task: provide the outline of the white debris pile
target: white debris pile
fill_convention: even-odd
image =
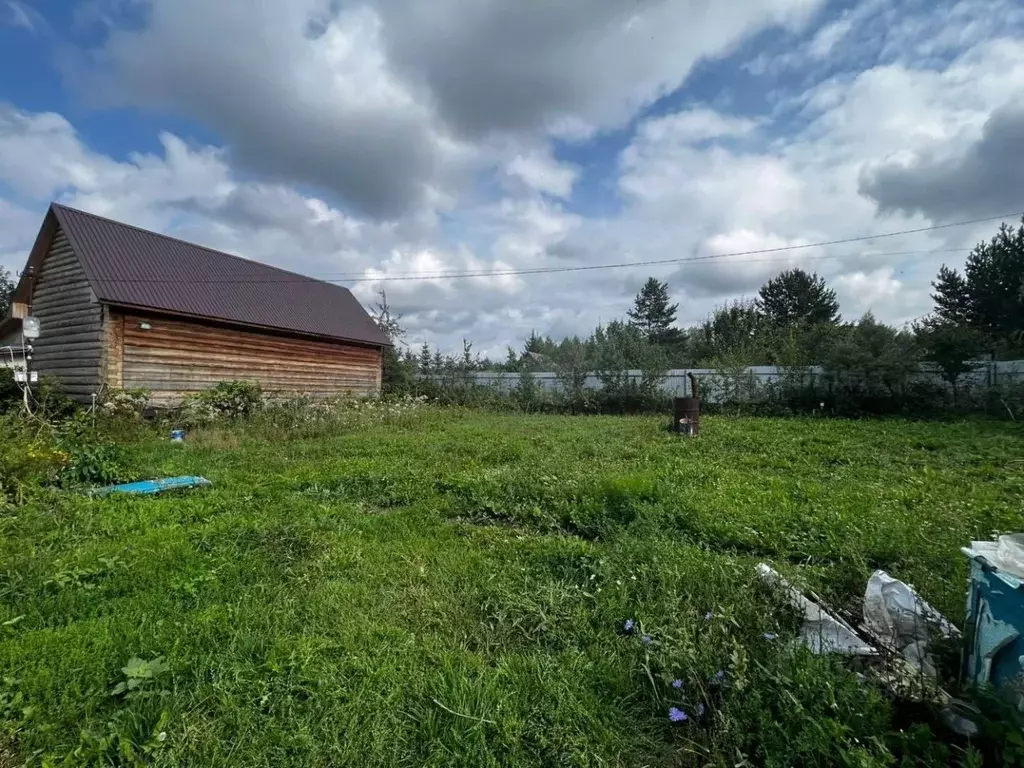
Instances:
[[[768,565],[762,563],[757,565],[757,571],[762,580],[776,588],[785,595],[792,606],[804,616],[799,635],[801,641],[816,654],[835,652],[858,656],[872,656],[878,654],[876,650],[860,638],[852,627],[840,618],[829,612],[819,604],[805,597],[782,576]]]
[[[959,630],[914,591],[912,587],[881,570],[876,570],[868,580],[864,600],[864,630],[888,650],[899,653],[919,671],[931,678],[937,677],[933,659],[929,652],[929,645],[937,633],[947,637],[960,635]]]
[[[868,581],[863,604],[864,620],[861,631],[871,639],[866,639],[850,624],[798,590],[770,566],[763,563],[757,565],[757,573],[763,581],[779,591],[803,617],[798,639],[815,654],[836,653],[863,659],[866,669],[883,678],[891,689],[910,698],[947,702],[949,697],[938,685],[938,676],[934,660],[929,652],[930,644],[937,635],[960,636],[959,630],[915,592],[912,587],[880,570],[873,573]]]

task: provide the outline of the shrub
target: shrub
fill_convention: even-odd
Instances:
[[[22,407],[22,392],[15,382],[12,369],[8,368],[0,368],[0,413],[15,410]]]
[[[219,383],[214,387],[198,394],[193,399],[200,407],[196,410],[210,412],[215,416],[233,419],[251,417],[263,408],[263,395],[261,386],[256,382],[233,381]]]
[[[48,424],[27,421],[14,413],[0,418],[0,502],[4,499],[21,501],[32,488],[55,481],[70,461],[70,456],[55,443],[53,430]]]
[[[69,418],[79,410],[81,405],[66,394],[63,385],[53,377],[43,376],[33,391],[36,404],[36,413],[41,417],[48,420],[56,420]]]
[[[116,417],[131,417],[140,418],[149,402],[150,394],[147,389],[137,389],[123,390],[116,389],[109,390],[102,405],[103,412],[108,415]]]
[[[71,418],[59,424],[56,431],[55,444],[67,459],[59,474],[58,481],[63,486],[83,484],[92,485],[105,485],[131,480],[133,474],[127,465],[124,448],[106,440],[102,430],[97,430],[91,417],[86,411],[79,411]]]
[[[69,462],[60,474],[59,480],[61,485],[107,485],[125,481],[131,479],[124,465],[124,455],[122,450],[114,444],[91,443],[93,444],[78,444],[68,449]]]

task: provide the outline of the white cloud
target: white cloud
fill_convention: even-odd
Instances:
[[[894,278],[894,271],[890,266],[869,272],[859,271],[839,276],[835,281],[835,287],[847,320],[853,320],[868,312],[876,315],[885,314],[890,322],[899,322],[908,318],[902,307],[897,304],[903,299],[905,287],[901,281]]]
[[[745,117],[727,116],[708,108],[697,108],[682,111],[663,117],[645,121],[642,125],[639,132],[641,139],[650,142],[669,142],[683,144],[694,143],[708,140],[749,135],[758,125],[758,121]]]
[[[573,167],[559,163],[548,155],[536,152],[518,154],[507,166],[507,173],[520,179],[532,189],[562,198],[569,198],[578,173]]]
[[[463,335],[492,356],[534,331],[556,334],[588,332],[596,322],[621,316],[649,273],[668,280],[683,322],[700,321],[715,303],[754,292],[773,273],[795,265],[819,272],[837,287],[847,318],[871,309],[883,320],[901,321],[929,310],[928,285],[941,262],[959,263],[962,254],[886,256],[889,252],[970,246],[994,228],[990,225],[838,246],[602,271],[441,279],[443,271],[495,271],[681,259],[790,246],[927,225],[936,208],[901,199],[883,211],[860,190],[866,172],[876,168],[953,167],[976,150],[996,112],[1024,95],[1024,33],[1016,31],[1013,7],[995,0],[1008,26],[997,32],[979,0],[951,4],[952,21],[897,12],[890,3],[866,0],[839,16],[817,15],[819,0],[726,3],[608,1],[529,4],[482,0],[471,7],[453,0],[424,4],[385,0],[337,6],[327,0],[210,5],[196,0],[115,0],[146,9],[146,23],[126,29],[104,2],[92,11],[111,28],[102,47],[87,55],[86,80],[113,102],[185,115],[220,137],[211,147],[163,133],[158,152],[112,157],[90,148],[64,116],[0,107],[0,183],[14,194],[0,200],[0,259],[17,270],[50,198],[312,275],[348,280],[366,303],[384,286],[409,328],[409,339],[459,349]],[[784,26],[785,60],[765,52],[765,78],[785,70],[765,115],[739,97],[728,111],[688,93],[658,105],[658,116],[645,117],[645,108],[684,82],[695,63],[723,57],[772,24]],[[954,218],[964,202],[946,201],[943,215]],[[664,115],[668,103],[688,105]]]
[[[561,135],[589,136],[596,129],[625,125],[639,109],[678,87],[700,57],[725,55],[750,35],[772,26],[799,28],[824,0],[739,0],[729,5],[692,0],[639,5],[632,0],[528,4],[483,0],[468,8],[459,0],[370,0],[341,6],[324,0],[272,0],[255,4],[198,0],[140,0],[144,23],[111,27],[102,46],[77,58],[65,69],[83,96],[105,103],[171,111],[198,120],[225,137],[235,162],[262,175],[316,187],[338,197],[354,210],[377,218],[396,219],[449,194],[478,166],[472,149],[491,136],[535,138],[550,129]],[[561,194],[566,182],[565,170],[544,180],[552,194]],[[117,16],[118,2],[92,11],[93,17]]]
[[[609,228],[647,258],[695,257],[838,239],[927,226],[927,218],[890,212],[880,218],[873,200],[860,194],[864,168],[908,152],[911,159],[933,147],[951,153],[972,145],[991,116],[1015,93],[1024,93],[1024,79],[1019,63],[1024,41],[1002,39],[975,46],[939,69],[896,62],[869,68],[850,78],[825,81],[792,103],[799,106],[796,131],[783,132],[793,118],[784,114],[742,130],[699,130],[703,125],[733,125],[734,118],[722,115],[694,120],[692,110],[647,121],[623,155],[620,187],[628,203],[628,209]],[[684,263],[669,279],[684,296],[683,309],[688,319],[699,319],[713,302],[753,292],[771,274],[796,265],[819,272],[840,287],[844,314],[852,318],[871,308],[882,320],[901,321],[930,310],[929,284],[941,263],[962,263],[965,252],[887,256],[877,254],[968,248],[996,226],[983,225],[826,248]],[[698,149],[692,139],[710,135],[729,138]],[[986,215],[960,202],[961,218]],[[956,219],[955,206],[950,205],[944,220]]]
[[[809,54],[816,59],[822,59],[829,55],[832,51],[846,36],[854,26],[853,20],[848,17],[844,17],[824,26],[816,33],[809,46]]]
[[[40,13],[19,0],[6,0],[0,4],[0,25],[4,25],[23,29],[32,33],[49,32],[49,26]]]

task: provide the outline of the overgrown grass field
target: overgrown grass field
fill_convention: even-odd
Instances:
[[[958,548],[970,540],[1022,529],[1023,440],[1016,424],[706,418],[699,440],[676,439],[657,418],[495,416],[467,411],[426,409],[328,434],[300,437],[244,425],[199,431],[181,445],[152,436],[130,448],[140,476],[202,474],[213,488],[161,498],[97,497],[48,489],[0,512],[0,764],[151,764],[201,766],[446,766],[889,765],[902,758],[940,765],[973,757],[923,725],[904,731],[890,701],[835,660],[792,649],[796,620],[758,585],[753,566],[763,560],[841,608],[857,612],[867,576],[877,567],[907,581],[958,624],[963,618],[967,563]]]

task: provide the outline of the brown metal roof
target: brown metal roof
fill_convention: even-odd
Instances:
[[[50,209],[71,243],[99,302],[152,310],[373,345],[391,344],[349,289],[56,204]]]

